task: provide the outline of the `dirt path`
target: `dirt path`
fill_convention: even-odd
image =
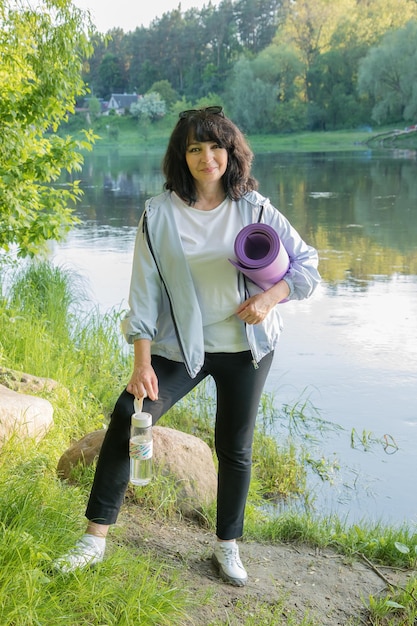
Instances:
[[[377,571],[362,559],[350,560],[330,550],[316,551],[308,546],[288,544],[263,544],[246,541],[240,542],[240,555],[249,575],[247,587],[237,588],[220,581],[211,563],[213,536],[194,523],[184,521],[165,524],[131,510],[124,512],[120,519],[121,525],[129,524],[129,540],[144,549],[155,552],[158,557],[177,567],[181,564],[184,587],[200,596],[206,591],[210,598],[207,604],[202,603],[192,613],[189,620],[182,626],[208,626],[212,623],[237,626],[245,623],[245,617],[262,605],[283,603],[283,614],[294,612],[301,620],[307,615],[316,621],[318,626],[344,626],[368,624],[365,608],[369,595],[378,595],[388,589],[384,577],[392,584],[404,586],[412,572],[402,572],[379,566]]]

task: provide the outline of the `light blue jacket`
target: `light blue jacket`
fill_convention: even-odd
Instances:
[[[184,362],[191,377],[195,377],[204,364],[204,346],[202,317],[188,264],[185,257],[173,213],[170,209],[169,192],[165,192],[148,200],[139,224],[135,246],[129,301],[130,310],[122,322],[122,330],[129,344],[138,339],[148,339],[152,341],[151,353],[160,355],[175,361]],[[307,245],[285,217],[264,197],[257,192],[250,192],[237,202],[244,226],[258,221],[260,210],[263,205],[262,221],[274,227],[289,255],[290,267],[284,278],[290,289],[289,300],[309,298],[320,281],[318,270],[318,256],[315,249]],[[255,367],[263,357],[275,348],[282,328],[279,306],[275,306],[261,324],[246,325],[247,338]],[[239,285],[242,301],[262,290],[239,274]]]

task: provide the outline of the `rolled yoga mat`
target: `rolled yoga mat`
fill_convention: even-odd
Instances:
[[[230,262],[246,276],[261,288],[265,290],[277,283],[287,272],[290,264],[288,254],[281,242],[277,233],[271,226],[263,223],[255,223],[244,227],[238,234],[235,240],[234,249],[237,260],[229,259]]]

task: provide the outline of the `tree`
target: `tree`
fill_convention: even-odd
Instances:
[[[251,62],[246,59],[243,59],[235,64],[226,98],[226,104],[234,121],[247,133],[267,133],[274,130],[274,116],[276,111],[277,101],[277,90],[269,84],[255,76]]]
[[[154,121],[163,117],[166,112],[166,106],[165,101],[162,100],[160,94],[156,92],[150,92],[139,98],[137,102],[133,103],[130,108],[130,112],[133,117],[137,117],[140,120],[145,120]]]
[[[72,173],[80,169],[82,161],[81,149],[90,149],[95,136],[86,131],[83,140],[57,136],[57,131],[61,121],[66,120],[69,113],[74,111],[76,97],[85,94],[87,90],[81,78],[83,59],[91,53],[89,38],[91,27],[88,17],[68,0],[39,0],[34,8],[24,0],[18,4],[10,0],[0,0],[0,189],[0,248],[7,251],[14,245],[21,256],[34,255],[51,239],[61,240],[76,220],[69,206],[82,194],[76,182],[69,183],[66,188],[53,186],[63,170]]]
[[[254,53],[260,52],[264,48],[271,43],[276,31],[278,25],[280,13],[283,12],[282,6],[283,4],[282,0],[237,0],[234,9],[238,29],[239,39],[247,49]]]
[[[254,59],[252,63],[255,75],[262,80],[269,83],[277,90],[279,102],[283,103],[288,102],[296,98],[302,99],[302,94],[303,86],[301,78],[303,71],[303,65],[296,50],[290,46],[284,45],[276,45],[272,44],[266,48]]]
[[[222,0],[216,8],[210,4],[202,11],[202,18],[205,28],[207,44],[205,50],[206,54],[202,74],[202,79],[207,87],[207,91],[213,91],[219,93],[223,91],[229,70],[234,62],[238,60],[242,47],[237,38],[237,27],[232,0]]]
[[[103,97],[109,98],[112,93],[122,93],[126,91],[127,82],[124,73],[120,57],[112,53],[106,53],[103,58],[98,71],[98,85],[97,92]]]
[[[168,80],[162,80],[154,83],[149,90],[148,93],[157,92],[160,96],[161,100],[164,100],[168,109],[177,101],[178,97],[177,93],[173,88],[171,84]]]
[[[99,99],[95,97],[92,97],[88,99],[88,112],[90,117],[90,121],[93,121],[99,117],[100,117],[101,113],[101,105]]]
[[[417,21],[410,21],[405,27],[389,33],[384,37],[380,45],[371,49],[360,65],[358,82],[361,92],[370,96],[375,103],[372,112],[372,117],[377,123],[392,122],[403,120],[416,122],[417,116]]]
[[[329,49],[332,36],[341,16],[350,11],[357,0],[295,0],[291,9],[286,15],[286,19],[280,27],[274,40],[275,45],[281,45],[285,43],[298,52],[300,59],[303,63],[304,67],[305,98],[307,102],[315,99],[314,87],[308,79],[308,73],[318,57]]]
[[[359,96],[357,89],[357,81],[359,61],[366,55],[371,46],[377,46],[384,34],[403,25],[414,16],[417,17],[417,3],[413,0],[290,0],[284,21],[280,25],[274,40],[275,46],[290,45],[304,66],[297,83],[301,77],[304,84],[304,99],[308,105],[309,127],[314,128],[354,126],[369,120],[370,109],[367,101]]]

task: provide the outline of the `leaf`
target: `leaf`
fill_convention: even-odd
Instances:
[[[403,554],[409,554],[410,550],[405,544],[399,542],[395,542],[394,544],[396,549]]]
[[[406,608],[402,605],[394,601],[390,600],[389,600],[385,602],[386,606],[392,608],[404,609]]]
[[[0,4],[0,94],[0,249],[6,250],[15,245],[20,256],[34,255],[43,248],[48,239],[62,239],[75,222],[73,207],[81,193],[76,184],[70,183],[64,188],[54,188],[53,185],[64,171],[71,172],[79,170],[83,161],[81,149],[88,151],[95,139],[92,133],[86,134],[81,145],[71,137],[62,138],[55,134],[60,125],[74,109],[76,98],[88,91],[81,77],[85,60],[93,52],[89,39],[93,31],[88,14],[75,7],[69,0],[40,0],[34,4],[27,0],[17,3],[12,0],[3,0]]]

